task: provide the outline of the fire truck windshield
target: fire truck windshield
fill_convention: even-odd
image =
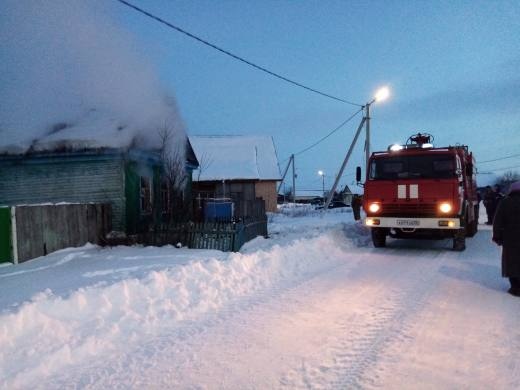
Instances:
[[[388,156],[375,158],[371,163],[369,173],[369,180],[375,180],[417,179],[418,178],[435,179],[452,178],[456,176],[456,161],[453,155],[443,154],[431,155]]]

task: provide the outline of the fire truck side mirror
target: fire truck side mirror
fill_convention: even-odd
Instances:
[[[362,167],[358,166],[356,168],[356,182],[361,182],[361,168]]]

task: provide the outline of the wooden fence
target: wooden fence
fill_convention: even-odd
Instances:
[[[229,221],[209,222],[196,222],[174,223],[159,226],[153,231],[138,236],[137,241],[144,244],[153,245],[161,245],[170,244],[175,245],[179,243],[190,248],[199,249],[214,249],[224,251],[238,251],[244,243],[258,236],[262,236],[267,237],[267,218],[258,219],[253,219],[243,220],[236,222]]]
[[[235,205],[235,217],[239,219],[261,219],[265,217],[266,213],[265,202],[263,199],[258,198],[254,200],[244,200],[234,201]]]
[[[111,229],[111,206],[107,204],[65,204],[61,205],[39,205],[15,206],[16,223],[13,227],[16,231],[17,261],[20,262],[47,254],[54,251],[68,247],[78,247],[87,243],[102,244],[106,235]]]
[[[205,216],[197,211],[197,200],[194,201],[194,215],[195,221],[183,222],[172,222],[160,223],[156,226],[150,225],[146,227],[146,231],[134,236],[135,242],[147,245],[155,245],[159,246],[168,244],[175,245],[179,243],[190,248],[199,249],[213,249],[225,251],[238,251],[244,243],[258,236],[267,237],[267,218],[265,210],[265,202],[261,199],[245,201],[234,201],[234,216],[225,218],[215,218],[211,221],[204,221]]]
[[[15,217],[15,222],[12,227],[16,238],[12,246],[16,246],[14,262],[21,262],[44,255],[63,248],[82,246],[88,242],[102,245],[139,243],[150,245],[181,244],[190,248],[203,249],[213,249],[225,251],[238,251],[244,243],[258,236],[267,237],[267,220],[263,202],[244,203],[241,209],[248,210],[252,215],[245,217],[235,217],[231,220],[210,222],[185,222],[163,223],[154,227],[150,226],[147,232],[123,239],[121,242],[112,241],[106,236],[111,230],[112,212],[110,204],[73,204],[13,206]]]

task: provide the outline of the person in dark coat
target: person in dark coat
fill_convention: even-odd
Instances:
[[[360,213],[362,202],[362,198],[360,195],[354,194],[351,202],[351,206],[353,211],[354,219],[357,221],[361,219]]]
[[[499,204],[494,217],[493,228],[493,241],[502,247],[502,276],[510,279],[511,287],[508,292],[515,296],[520,296],[520,180],[511,185],[508,196],[502,199]]]
[[[499,202],[502,197],[501,194],[494,189],[489,186],[487,186],[484,194],[483,203],[486,209],[487,219],[486,225],[492,225],[497,206]]]

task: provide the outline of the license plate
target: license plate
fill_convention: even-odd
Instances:
[[[418,220],[406,220],[398,219],[397,218],[396,223],[398,226],[411,227],[416,227],[420,225],[420,221]]]

